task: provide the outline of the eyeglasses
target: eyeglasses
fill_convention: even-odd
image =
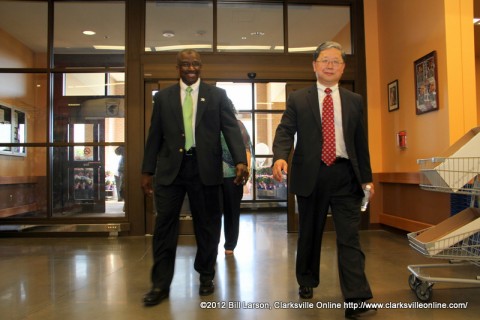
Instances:
[[[331,63],[333,67],[338,67],[343,64],[343,62],[338,60],[330,60],[325,59],[321,60],[318,60],[314,62],[319,63],[324,66],[328,66]]]
[[[202,64],[198,61],[194,61],[192,62],[181,62],[177,65],[180,67],[184,69],[187,69],[191,67],[196,68],[200,68]]]

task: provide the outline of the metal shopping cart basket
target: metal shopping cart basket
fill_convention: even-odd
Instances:
[[[476,157],[460,158],[433,158],[416,160],[420,167],[421,177],[420,187],[425,190],[462,194],[470,197],[470,208],[450,218],[436,226],[407,234],[411,247],[425,256],[431,258],[446,259],[449,263],[409,265],[408,269],[411,273],[408,279],[409,286],[416,294],[419,300],[426,302],[431,300],[434,282],[449,282],[473,284],[480,284],[480,277],[477,272],[466,277],[462,272],[462,267],[469,266],[480,267],[480,211],[477,209],[480,191],[480,182],[479,178],[480,168],[480,158]],[[433,276],[432,269],[448,268],[447,276]],[[428,234],[436,234],[435,240],[426,241]],[[453,225],[451,229],[446,231],[445,226],[449,224]],[[455,225],[451,221],[461,221],[462,225]],[[442,229],[443,233],[439,233],[437,229]],[[453,269],[461,271],[453,273]]]

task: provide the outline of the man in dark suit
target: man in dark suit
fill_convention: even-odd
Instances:
[[[358,229],[361,213],[360,208],[363,195],[363,188],[368,184],[373,188],[369,151],[364,122],[363,100],[361,96],[337,86],[345,67],[345,54],[339,44],[329,41],[320,45],[314,54],[313,67],[317,80],[316,85],[293,92],[288,98],[286,110],[277,129],[273,145],[274,158],[273,173],[275,180],[282,181],[282,173],[289,173],[289,191],[296,194],[299,213],[299,234],[297,247],[296,274],[300,297],[306,299],[313,298],[313,288],[319,285],[320,256],[322,236],[329,207],[331,209],[337,236],[338,264],[341,289],[346,302],[358,303],[373,298],[364,270],[365,256],[360,247]],[[368,308],[355,308],[353,304],[344,311],[348,318],[371,310]],[[292,160],[289,168],[287,162],[296,134],[297,138]]]
[[[154,108],[144,154],[142,170],[142,189],[147,196],[154,195],[156,210],[155,230],[153,236],[153,252],[154,262],[151,273],[152,288],[144,297],[144,305],[149,306],[156,305],[168,296],[173,276],[177,243],[180,212],[185,195],[188,194],[192,214],[197,246],[194,268],[200,275],[199,295],[208,295],[214,293],[215,266],[221,230],[220,187],[223,180],[222,161],[222,150],[220,138],[222,132],[236,165],[236,176],[234,182],[238,184],[245,183],[248,177],[246,154],[241,133],[234,112],[230,107],[228,98],[224,90],[205,83],[199,79],[202,65],[199,53],[193,50],[182,50],[177,56],[177,68],[180,79],[179,83],[158,92],[154,97]]]

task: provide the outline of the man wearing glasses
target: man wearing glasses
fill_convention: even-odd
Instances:
[[[299,231],[296,262],[296,275],[299,286],[299,296],[304,299],[313,298],[313,289],[321,283],[319,278],[322,235],[330,207],[337,237],[337,253],[340,285],[346,303],[345,317],[354,317],[373,310],[365,306],[364,302],[373,297],[364,271],[365,257],[360,246],[358,230],[361,214],[360,208],[365,186],[370,185],[373,196],[372,176],[368,146],[364,123],[364,111],[363,98],[359,95],[340,87],[338,83],[345,69],[345,55],[340,44],[333,42],[325,42],[318,47],[314,54],[312,66],[317,78],[316,85],[293,92],[288,98],[286,110],[277,129],[273,145],[274,160],[273,173],[275,180],[282,181],[282,173],[289,173],[289,191],[295,194],[298,202],[299,218]],[[291,164],[286,164],[296,135],[297,140]]]
[[[215,266],[221,230],[221,213],[219,199],[220,186],[223,180],[222,161],[222,150],[220,138],[222,132],[236,166],[236,175],[234,183],[243,184],[249,177],[245,148],[239,127],[225,91],[200,80],[201,62],[200,54],[194,50],[183,50],[177,54],[177,68],[180,78],[179,83],[158,92],[154,97],[154,107],[142,164],[142,189],[147,196],[155,196],[156,217],[152,248],[154,260],[151,273],[152,288],[143,298],[144,306],[154,306],[168,297],[173,277],[179,225],[179,216],[185,194],[188,194],[192,214],[197,246],[194,268],[200,275],[199,294],[203,296],[213,294],[214,287]]]

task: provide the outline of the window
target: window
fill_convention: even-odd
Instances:
[[[67,1],[63,2],[57,1],[54,4],[54,63],[56,67],[83,67],[124,66],[125,38],[125,1]],[[88,55],[96,57],[88,60]]]
[[[26,135],[26,116],[24,112],[12,107],[8,107],[0,104],[0,143],[6,143],[21,144],[25,143]],[[0,154],[13,155],[20,155],[24,156],[26,154],[26,150],[23,145],[5,146],[0,146]]]
[[[125,136],[125,101],[124,97],[125,87],[124,73],[78,73],[55,73],[54,78],[54,119],[53,124],[54,142],[67,143],[67,147],[53,147],[52,193],[53,217],[58,218],[74,215],[78,217],[124,217],[123,177],[123,164],[124,154],[117,151],[124,148]],[[105,143],[115,143],[118,145],[105,145]]]
[[[47,49],[48,9],[48,5],[47,1],[0,1],[0,44],[0,68],[23,68],[46,67],[47,61],[46,55]]]
[[[347,55],[352,53],[351,39],[350,6],[334,6],[312,5],[294,5],[290,4],[288,7],[288,40],[289,45],[288,52],[293,53],[297,52],[299,53],[314,52],[317,46],[326,41],[335,41],[341,44]]]
[[[283,30],[283,4],[265,4],[253,3],[243,4],[219,3],[218,8],[218,39],[217,50],[220,52],[278,52],[283,53],[284,49]]]
[[[229,98],[231,99],[238,113],[236,118],[242,122],[250,135],[252,143],[252,174],[244,189],[244,194],[242,200],[286,201],[287,197],[286,179],[279,183],[273,179],[271,169],[273,154],[272,146],[275,132],[286,106],[286,82],[252,83],[217,82],[216,86],[225,89]]]
[[[124,94],[125,88],[124,73],[68,73],[66,74],[56,74],[56,81],[61,81],[62,86],[54,86],[57,88],[63,88],[62,92],[55,92],[55,96],[59,97],[55,105],[54,120],[54,130],[57,134],[55,137],[56,141],[61,142],[72,141],[72,137],[69,137],[68,130],[68,125],[81,123],[82,124],[91,121],[101,121],[101,131],[98,135],[98,142],[125,142],[125,103]]]
[[[152,1],[148,0],[146,4],[146,20],[145,43],[145,51],[150,52],[154,52],[177,51],[190,48],[199,51],[204,51],[211,52],[213,49],[213,6],[212,1]]]
[[[145,51],[150,52],[175,51],[191,48],[201,51],[211,52],[215,50],[219,52],[272,52],[285,53],[284,25],[285,27],[283,1],[250,1],[243,3],[239,1],[217,1],[217,17],[213,16],[213,9],[214,5],[212,1],[157,1],[148,0],[146,6]],[[339,42],[344,48],[347,54],[352,53],[350,13],[351,5],[318,5],[288,4],[287,10],[288,20],[288,53],[306,53],[313,52],[320,43],[329,40]],[[213,23],[216,19],[216,30]],[[213,41],[216,33],[216,43]]]

